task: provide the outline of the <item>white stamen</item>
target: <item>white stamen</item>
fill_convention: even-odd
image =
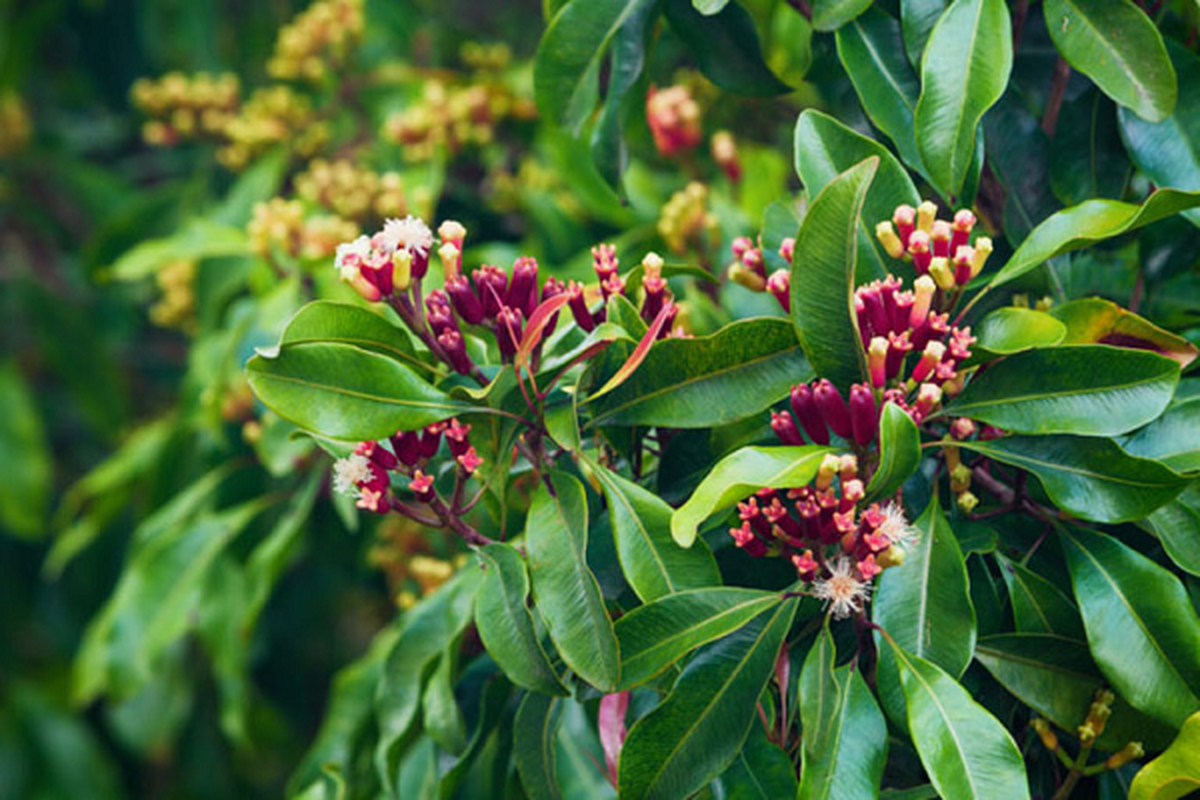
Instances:
[[[883,520],[876,532],[886,535],[891,543],[906,549],[914,545],[919,537],[919,533],[916,528],[909,524],[902,507],[893,500],[882,509]]]
[[[385,223],[382,233],[384,241],[394,251],[403,247],[414,253],[427,254],[433,244],[434,239],[432,231],[422,220],[411,215],[402,219],[388,219]]]
[[[353,454],[348,457],[337,460],[334,464],[334,489],[340,493],[357,498],[360,492],[356,484],[369,481],[373,477],[369,461],[365,456],[358,454]]]
[[[347,259],[351,256],[356,256],[359,261],[366,258],[371,249],[370,239],[364,235],[357,238],[351,242],[341,244],[336,248],[335,263],[335,267],[340,271],[347,267]]]
[[[817,598],[825,601],[827,607],[835,619],[843,619],[861,610],[863,604],[869,596],[870,590],[869,584],[861,582],[853,575],[853,564],[845,557],[840,557],[830,565],[830,577],[817,580],[813,585],[813,593]]]

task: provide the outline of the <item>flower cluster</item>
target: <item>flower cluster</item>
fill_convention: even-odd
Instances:
[[[421,98],[411,106],[388,117],[383,126],[383,135],[386,140],[403,145],[405,159],[412,162],[425,161],[441,150],[453,155],[469,147],[487,144],[495,138],[495,125],[506,118],[531,119],[537,114],[529,99],[517,97],[505,85],[492,81],[481,81],[459,86],[450,85],[440,80],[432,79],[425,82]]]
[[[801,580],[812,585],[813,595],[825,601],[834,617],[843,618],[861,610],[869,594],[871,580],[884,569],[903,563],[905,549],[915,541],[916,530],[909,524],[901,507],[893,502],[882,506],[876,502],[860,510],[864,489],[855,455],[826,455],[814,480],[810,485],[789,489],[763,489],[737,506],[741,526],[729,529],[736,545],[752,557],[783,556],[791,559]]]
[[[340,243],[353,238],[358,234],[358,226],[352,221],[329,215],[305,216],[305,206],[299,201],[274,198],[269,201],[256,204],[247,231],[251,246],[260,255],[269,256],[276,252],[305,259],[322,258],[333,254]]]
[[[658,232],[671,252],[683,255],[691,249],[706,250],[708,239],[715,239],[719,234],[718,218],[708,209],[709,189],[702,183],[693,181],[675,193],[662,208],[657,225]]]
[[[732,133],[725,130],[715,132],[710,143],[711,154],[715,163],[724,172],[731,182],[736,183],[740,182],[742,175],[742,166],[736,141]]]
[[[961,209],[955,214],[952,222],[937,218],[937,205],[930,201],[925,201],[916,209],[906,204],[897,207],[891,221],[880,222],[876,227],[876,236],[890,257],[910,261],[918,276],[930,276],[938,289],[947,292],[962,287],[979,274],[992,250],[992,240],[982,235],[971,244],[970,237],[977,219],[969,209]]]
[[[302,79],[317,82],[338,69],[345,61],[354,46],[361,40],[365,25],[362,0],[318,0],[280,29],[274,52],[267,66],[268,73],[274,78],[286,80]]]
[[[431,464],[437,457],[444,441],[460,482],[475,473],[483,462],[469,440],[471,426],[453,419],[427,426],[421,432],[401,431],[389,438],[390,448],[373,441],[359,443],[351,455],[336,461],[334,465],[334,487],[336,491],[356,498],[356,506],[382,515],[403,503],[392,492],[391,473],[398,473],[408,478],[407,489],[418,503],[440,504],[434,485],[435,474],[439,471]]]
[[[315,159],[295,180],[295,188],[298,196],[308,202],[328,209],[342,217],[360,222],[394,216],[402,216],[410,213],[410,203],[400,174],[392,171],[380,173],[366,167],[361,167],[346,159],[330,162],[324,159]],[[428,197],[419,198],[427,202]]]
[[[769,277],[766,273],[766,263],[761,241],[757,245],[748,237],[743,236],[735,239],[731,246],[734,262],[728,267],[728,275],[731,280],[755,292],[769,291],[776,299],[785,312],[790,311],[790,271],[786,268],[776,269]],[[787,237],[782,242],[778,251],[779,256],[791,266],[795,245],[795,238]]]
[[[32,129],[27,108],[19,96],[12,92],[0,94],[0,157],[5,157],[21,150],[28,141],[31,135]]]
[[[571,280],[566,288],[568,303],[576,324],[585,331],[590,332],[606,319],[608,297],[616,295],[628,296],[626,280],[618,274],[619,262],[614,245],[602,244],[592,248],[593,266],[599,282],[598,295],[603,302],[593,311],[589,305],[589,292],[583,285]],[[680,310],[662,274],[663,261],[656,253],[650,252],[643,258],[642,297],[639,315],[649,324],[665,311],[665,320],[658,334],[659,338],[682,334],[671,327]]]
[[[229,73],[214,75],[202,72],[189,76],[179,72],[171,72],[156,80],[140,79],[133,84],[131,95],[135,107],[151,118],[143,125],[143,138],[149,144],[158,146],[175,144],[184,140],[201,137],[220,137],[236,113],[240,100],[240,84],[237,76]]]
[[[700,107],[687,87],[683,85],[674,85],[661,90],[653,86],[649,88],[646,100],[646,116],[656,148],[662,155],[670,157],[695,148],[703,138]]]
[[[149,317],[154,324],[166,328],[176,328],[190,333],[195,326],[196,318],[194,284],[195,286],[196,261],[186,259],[169,262],[156,273],[156,281],[161,293],[160,299],[149,309]]]
[[[285,144],[298,155],[308,157],[316,153],[330,137],[328,124],[319,120],[308,97],[285,86],[272,86],[257,90],[226,125],[222,133],[227,142],[217,153],[218,160],[229,169],[242,169],[251,159],[276,145]]]

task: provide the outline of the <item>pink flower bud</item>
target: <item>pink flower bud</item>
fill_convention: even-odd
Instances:
[[[937,206],[933,201],[925,200],[917,207],[917,229],[926,233],[931,233],[933,225],[936,219],[937,210]]]
[[[466,351],[465,342],[460,332],[451,329],[447,329],[437,335],[437,340],[445,352],[450,365],[457,373],[466,375],[471,373],[473,363]]]
[[[598,244],[591,249],[593,260],[593,267],[598,278],[601,283],[618,272],[619,264],[615,246],[611,244]]]
[[[480,324],[484,318],[483,305],[472,289],[469,281],[466,276],[460,274],[446,281],[445,290],[456,312],[467,324],[476,325]]]
[[[381,291],[363,275],[361,268],[356,266],[345,266],[338,271],[341,280],[350,284],[353,289],[368,302],[378,302],[383,296]]]
[[[914,267],[919,276],[927,273],[932,256],[929,234],[921,230],[917,230],[909,237],[908,252],[912,258]]]
[[[742,260],[743,265],[754,274],[765,279],[765,262],[761,250],[753,248],[746,252]]]
[[[976,223],[976,216],[968,209],[961,209],[955,215],[953,225],[953,233],[951,243],[951,251],[956,252],[959,247],[969,244],[969,237],[972,230]]]
[[[473,446],[468,448],[466,452],[456,456],[456,460],[464,469],[469,474],[473,474],[482,465],[483,461]]]
[[[418,435],[412,431],[404,431],[394,434],[391,438],[392,447],[398,458],[402,463],[410,467],[418,463],[421,457],[420,452]]]
[[[483,305],[484,317],[488,319],[495,318],[501,307],[505,305],[507,294],[508,277],[505,271],[496,266],[485,264],[471,274]]]
[[[868,555],[857,563],[857,571],[864,581],[869,581],[883,570],[876,562],[874,555]]]
[[[913,349],[909,331],[905,330],[901,334],[889,333],[888,338],[889,350],[886,363],[886,376],[888,380],[898,377],[904,359],[907,353]]]
[[[396,468],[399,462],[395,455],[384,448],[374,441],[360,443],[355,449],[355,453],[366,457],[383,470],[392,470]]]
[[[940,387],[931,383],[923,383],[919,386],[915,409],[923,420],[927,416],[938,406],[942,398],[942,391]]]
[[[535,258],[523,256],[516,260],[513,268],[511,281],[508,289],[506,306],[520,310],[527,318],[537,306],[538,278],[538,264]]]
[[[878,240],[884,248],[886,252],[891,258],[900,259],[905,255],[905,247],[895,230],[892,223],[887,221],[882,221],[876,227],[875,232]]]
[[[916,210],[910,205],[904,204],[897,207],[893,215],[892,221],[895,225],[900,240],[904,246],[907,251],[911,235],[915,229],[916,221]]]
[[[744,523],[740,528],[730,528],[730,535],[735,541],[736,546],[742,549],[749,555],[753,557],[760,557],[766,553],[766,544],[755,536],[750,527],[749,523]]]
[[[965,440],[971,437],[976,431],[976,425],[970,418],[964,417],[959,417],[954,420],[950,427],[950,432],[952,437],[957,440]]]
[[[753,240],[745,236],[741,236],[734,239],[731,248],[732,253],[736,261],[743,261],[746,253],[754,248],[754,244]]]
[[[571,280],[567,287],[567,291],[570,296],[568,303],[577,325],[586,332],[594,330],[597,324],[588,308],[583,286]]]
[[[826,379],[821,379],[814,389],[813,394],[817,406],[825,422],[834,433],[844,439],[849,439],[852,433],[849,414],[843,397],[834,385]]]
[[[448,295],[442,290],[435,290],[426,300],[427,319],[435,334],[439,335],[446,331],[458,331],[457,323],[452,312]]]
[[[390,509],[390,504],[386,497],[386,492],[363,488],[356,503],[357,508],[370,511],[379,514],[386,514]]]
[[[615,295],[624,295],[627,282],[615,273],[601,281],[600,287],[603,298],[607,301],[608,298]]]
[[[925,274],[914,281],[914,300],[908,321],[909,327],[915,330],[921,328],[925,323],[931,307],[933,298],[937,288],[934,280]]]
[[[550,276],[542,287],[541,302],[544,302],[554,297],[562,294],[566,292],[566,286],[554,276]],[[553,317],[546,325],[543,331],[543,337],[547,338],[553,333],[557,326],[559,314],[556,312]]]
[[[783,259],[791,265],[794,259],[795,237],[787,237],[783,239],[778,252]]]
[[[774,410],[771,415],[771,420],[770,424],[773,431],[783,444],[795,446],[806,444],[798,429],[792,416],[788,411],[779,412]]]
[[[866,492],[862,481],[856,478],[842,481],[842,497],[843,501],[851,504],[855,504],[861,500]]]
[[[801,554],[793,555],[791,560],[797,571],[799,579],[808,582],[814,581],[817,576],[819,565],[814,558],[811,550],[806,550]]]
[[[504,306],[497,315],[497,323],[496,336],[502,358],[506,361],[510,361],[515,355],[522,337],[522,317],[520,311]]]
[[[868,444],[874,439],[878,429],[878,418],[876,412],[874,396],[870,388],[865,384],[856,384],[851,387],[849,403],[849,414],[851,421],[854,440],[860,445],[864,446]]]
[[[790,313],[790,274],[788,270],[784,269],[779,269],[773,273],[768,279],[766,285],[767,290],[776,298],[785,313]]]
[[[888,340],[880,335],[871,339],[868,351],[868,368],[872,386],[876,388],[883,388],[887,381],[886,370],[889,347]]]
[[[790,401],[792,409],[808,437],[816,444],[825,445],[829,444],[830,439],[827,427],[817,406],[810,387],[804,383],[791,388]]]
[[[943,220],[937,220],[933,224],[930,236],[931,242],[931,248],[935,257],[948,257],[950,254],[950,243],[952,235],[952,228],[950,223]]]
[[[437,452],[440,446],[442,432],[445,427],[445,423],[434,423],[425,427],[420,436],[419,443],[419,450],[421,457],[427,459],[433,457]]]
[[[945,345],[938,341],[930,341],[925,347],[921,357],[911,374],[911,380],[919,384],[925,381],[941,361],[945,353]]]
[[[954,260],[954,277],[955,283],[959,286],[964,286],[971,280],[972,274],[972,267],[974,259],[974,250],[969,246],[961,246],[955,251]]]
[[[468,437],[471,429],[469,424],[463,425],[457,418],[453,418],[445,430],[444,435],[451,454],[456,457],[463,454],[468,449],[469,445]]]

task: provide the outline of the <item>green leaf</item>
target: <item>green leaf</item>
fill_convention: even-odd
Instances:
[[[997,554],[996,558],[1008,589],[1017,631],[1024,633],[1037,633],[1056,634],[1081,641],[1085,635],[1078,608],[1054,584],[1020,564]]]
[[[769,741],[764,730],[759,726],[752,725],[750,734],[732,765],[721,777],[727,800],[770,800],[795,797],[797,789],[797,781],[791,760],[781,748]]]
[[[1177,79],[1158,30],[1142,10],[1129,0],[1046,0],[1043,8],[1048,31],[1058,50],[1071,66],[1093,80],[1100,89],[1116,102],[1151,122],[1161,121],[1173,112],[1177,98]]]
[[[1019,433],[1069,433],[1088,436],[1111,436],[1127,432],[1157,418],[1170,402],[1179,379],[1179,364],[1153,353],[1101,345],[1072,345],[1030,350],[1007,357],[976,376],[956,399],[944,408],[944,414],[964,416]]]
[[[919,68],[930,34],[948,6],[948,0],[900,0],[900,12],[905,52],[912,66]]]
[[[594,425],[634,425],[679,428],[709,428],[759,414],[788,395],[791,385],[811,375],[791,325],[784,319],[760,318],[737,321],[706,337],[666,339],[655,344],[638,370],[618,388],[593,403]]]
[[[876,249],[874,227],[877,222],[891,219],[894,209],[901,204],[917,205],[920,201],[920,196],[904,168],[884,146],[852,130],[833,118],[817,111],[807,110],[799,116],[795,131],[794,149],[796,170],[810,196],[815,197],[843,172],[873,156],[879,157],[879,166],[867,190],[857,232],[860,253]],[[882,248],[876,250],[883,257]]]
[[[1200,704],[1200,622],[1180,581],[1173,574],[1107,535],[1062,530],[1061,540],[1093,658],[1118,693],[1136,708],[1169,725],[1179,726]]]
[[[481,639],[489,654],[514,683],[532,691],[555,695],[567,694],[540,641],[527,600],[531,588],[524,561],[514,548],[504,543],[493,543],[477,551],[486,568],[475,606],[475,622]]]
[[[801,486],[813,479],[824,456],[835,451],[829,448],[810,445],[799,447],[745,447],[723,458],[701,482],[687,502],[675,511],[671,521],[671,535],[682,547],[690,547],[695,540],[698,526],[711,515],[727,508],[761,488],[781,488]]]
[[[1074,731],[1086,716],[1098,690],[1106,686],[1092,659],[1085,642],[1081,639],[1046,633],[1017,633],[980,637],[974,658],[1006,689],[1021,701],[1065,731]],[[1160,741],[1169,741],[1172,730],[1140,714],[1119,698],[1111,706],[1112,714],[1096,744],[1102,749],[1115,751],[1134,738],[1151,746]]]
[[[838,30],[836,40],[838,56],[871,122],[891,139],[902,159],[913,169],[923,172],[924,168],[917,145],[914,128],[915,111],[920,90],[917,77],[905,56],[900,23],[878,8],[868,8],[863,14]],[[943,7],[940,0],[935,0],[939,15]],[[903,201],[916,206],[920,199]],[[891,219],[890,211],[883,219]]]
[[[1168,749],[1141,769],[1134,778],[1129,791],[1129,800],[1175,800],[1200,789],[1200,762],[1196,758],[1196,753],[1200,751],[1200,712],[1190,716],[1181,728],[1178,736]]]
[[[535,603],[564,662],[581,677],[602,691],[615,691],[619,678],[620,657],[617,640],[597,581],[585,561],[588,533],[587,501],[584,488],[576,478],[564,473],[550,473],[554,495],[543,484],[534,492],[526,522],[526,536]]]
[[[622,798],[680,798],[698,791],[727,768],[736,757],[756,717],[755,704],[774,671],[775,662],[799,603],[793,597],[774,609],[765,612],[738,631],[706,647],[691,660],[664,701],[632,726],[622,750],[619,767],[619,793]]]
[[[1049,172],[1054,193],[1065,205],[1073,205],[1095,197],[1120,198],[1123,194],[1131,169],[1130,160],[1121,141],[1115,105],[1098,90],[1091,89],[1079,97],[1063,103],[1055,134],[1050,144]]]
[[[923,766],[940,796],[956,798],[1029,798],[1028,780],[1020,751],[1003,725],[972,698],[964,688],[934,663],[907,653],[889,640],[891,652],[900,669],[901,681],[908,711],[908,728]]]
[[[921,92],[915,112],[917,143],[924,163],[934,183],[945,196],[956,196],[962,189],[975,153],[977,128],[984,114],[1002,95],[1008,82],[1013,60],[1009,13],[1004,0],[954,0],[932,29],[921,65]]]
[[[1176,41],[1167,40],[1167,50],[1177,75],[1179,96],[1173,114],[1158,123],[1147,122],[1125,108],[1118,108],[1118,119],[1122,138],[1134,163],[1158,186],[1200,191],[1200,57]],[[1200,225],[1200,210],[1194,209],[1184,213],[1195,224]]]
[[[791,316],[810,364],[818,375],[829,379],[842,390],[865,376],[865,359],[853,305],[853,293],[858,254],[856,234],[866,196],[880,163],[879,157],[872,157],[842,173],[822,190],[813,201],[801,225],[795,247],[794,264],[791,275]]]
[[[329,301],[316,301],[305,305],[289,321],[282,334],[278,347],[259,351],[265,356],[274,357],[282,346],[313,343],[334,343],[351,345],[390,357],[416,369],[436,373],[436,369],[418,356],[411,337],[406,331],[390,322],[381,315],[356,305]]]
[[[53,462],[38,403],[15,364],[0,362],[0,452],[4,453],[0,461],[0,528],[27,538],[41,538],[45,533],[50,496],[53,486]]]
[[[1186,368],[1197,356],[1197,347],[1186,340],[1103,298],[1084,298],[1055,306],[1050,313],[1066,325],[1067,331],[1063,344],[1081,344],[1096,343],[1152,351],[1176,360]]]
[[[977,338],[977,348],[992,354],[1005,355],[1040,347],[1052,347],[1063,341],[1067,328],[1053,316],[1044,312],[1020,307],[1001,307],[991,312],[982,319],[974,332]]]
[[[643,72],[645,61],[648,28],[656,17],[657,7],[655,3],[642,4],[636,13],[625,20],[613,40],[610,71],[603,106],[591,135],[591,151],[599,171],[610,184],[617,187],[628,162],[628,149],[622,135],[622,130],[636,100],[642,99],[631,94]]]
[[[1156,510],[1139,524],[1158,538],[1170,559],[1181,569],[1200,578],[1200,486],[1193,482],[1176,498]]]
[[[1200,470],[1200,398],[1193,398],[1187,401],[1171,405],[1162,416],[1118,441],[1123,450],[1133,455],[1158,461],[1181,473],[1195,473]]]
[[[591,473],[599,481],[607,502],[618,557],[623,572],[630,586],[642,601],[646,603],[682,590],[721,585],[720,573],[709,549],[703,542],[690,548],[681,548],[671,537],[670,528],[673,509],[655,494],[599,465],[591,465]]]
[[[457,657],[458,641],[447,643],[427,680],[422,696],[422,726],[424,731],[443,751],[458,756],[466,747],[466,724],[454,694],[454,685]]]
[[[538,108],[551,120],[577,132],[586,117],[592,113],[597,97],[597,80],[603,57],[611,41],[625,22],[654,0],[573,0],[562,7],[547,27],[540,41],[534,63],[534,86]]]
[[[621,689],[627,689],[645,683],[698,647],[736,631],[763,612],[782,601],[781,593],[729,587],[716,587],[689,590],[665,596],[637,608],[617,621],[615,628],[622,656]]]
[[[911,417],[894,403],[886,403],[883,408],[880,421],[879,446],[880,458],[879,463],[866,488],[867,500],[893,495],[916,470],[921,459],[920,433]]]
[[[1049,497],[1056,505],[1080,518],[1098,522],[1114,523],[1141,519],[1176,496],[1187,480],[1154,461],[1129,456],[1111,440],[1101,438],[1051,435],[1033,437],[1013,436],[994,440],[963,442],[962,446],[996,461],[1029,471],[1038,478]]]
[[[453,400],[418,377],[412,370],[393,359],[346,344],[313,343],[286,346],[274,357],[254,356],[247,365],[248,381],[260,400],[283,418],[301,427],[330,438],[356,441],[381,439],[401,430],[416,430],[454,415],[474,410],[474,406]]]
[[[729,0],[692,0],[694,8],[703,15],[712,15],[718,13],[728,4]]]
[[[827,623],[807,656],[800,676],[799,697],[803,735],[802,766],[797,800],[822,800],[845,797],[878,797],[888,750],[886,722],[860,672],[853,663],[835,669],[836,649]]]
[[[871,6],[871,0],[814,0],[812,8],[812,24],[815,30],[826,32],[836,31],[847,23],[854,20]]]
[[[700,71],[718,87],[737,94],[755,97],[767,97],[789,91],[789,87],[778,79],[765,64],[753,18],[738,2],[729,3],[717,14],[706,16],[696,11],[689,0],[663,0],[664,14],[672,29],[687,46]]]
[[[552,799],[560,797],[557,769],[557,752],[556,743],[558,728],[561,722],[561,701],[557,698],[531,692],[526,694],[518,707],[513,725],[513,758],[527,797]]]
[[[429,670],[442,654],[448,642],[456,641],[473,619],[474,601],[482,580],[482,571],[476,568],[466,568],[458,572],[452,579],[425,598],[402,618],[400,632],[386,658],[375,696],[375,709],[379,732],[375,753],[376,770],[385,789],[390,791],[402,751],[403,741],[414,722],[421,704],[422,688]]]
[[[1102,199],[1089,200],[1055,213],[1036,227],[993,278],[990,284],[993,288],[1014,280],[1055,256],[1088,246],[1098,241],[1120,235],[1200,205],[1200,192],[1186,192],[1173,189],[1158,189],[1141,205]]]
[[[168,237],[144,242],[125,253],[103,273],[112,280],[127,281],[141,280],[152,276],[170,262],[182,260],[200,260],[217,257],[247,255],[251,252],[245,231],[240,228],[218,223],[202,217],[197,217],[186,222],[180,227],[178,232]]]

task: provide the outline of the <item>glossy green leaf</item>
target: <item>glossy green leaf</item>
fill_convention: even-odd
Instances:
[[[400,632],[386,658],[375,698],[375,708],[379,731],[375,754],[376,770],[386,790],[391,787],[402,750],[401,746],[416,718],[421,705],[422,687],[429,669],[442,654],[448,642],[455,641],[472,621],[475,598],[482,581],[482,570],[473,567],[461,570],[448,582],[403,616]]]
[[[720,88],[739,95],[758,96],[772,96],[788,91],[788,87],[777,78],[765,64],[753,18],[738,2],[727,3],[717,14],[707,16],[696,11],[689,0],[663,0],[662,6],[666,18],[672,29],[688,47],[692,57],[705,76]]]
[[[752,725],[750,733],[733,764],[720,776],[727,800],[770,800],[795,797],[797,789],[797,781],[791,759],[779,746],[769,741],[761,726]]]
[[[812,8],[812,24],[815,30],[826,32],[835,31],[847,23],[852,21],[869,8],[871,4],[870,0],[814,0]]]
[[[941,17],[930,35],[921,66],[922,89],[915,112],[917,144],[928,173],[944,195],[955,196],[962,190],[976,149],[976,132],[983,115],[1002,95],[1007,85],[1013,59],[1011,37],[1003,34],[1010,30],[1009,12],[1003,0],[955,0]]]
[[[910,63],[919,70],[929,36],[949,4],[948,0],[900,0],[900,14],[905,52]]]
[[[1063,530],[1061,538],[1074,589],[1084,621],[1089,647],[1096,663],[1118,693],[1134,707],[1170,725],[1177,726],[1200,706],[1200,622],[1180,581],[1173,574],[1107,535]]]
[[[619,763],[619,791],[621,798],[680,798],[700,790],[734,761],[756,718],[755,704],[774,671],[775,662],[796,610],[798,600],[793,598],[759,616],[744,627],[704,648],[691,660],[664,701],[634,724],[625,742]]]
[[[813,201],[801,225],[797,238],[790,284],[791,316],[810,364],[818,375],[828,378],[843,390],[865,376],[865,360],[853,305],[854,280],[858,257],[856,235],[865,198],[880,164],[879,157],[872,157],[842,173],[822,190]]]
[[[454,694],[454,684],[457,667],[457,641],[451,641],[443,650],[427,680],[421,699],[422,713],[422,727],[425,733],[436,742],[439,748],[453,755],[459,755],[466,747],[466,724]]]
[[[730,0],[692,0],[694,8],[703,15],[712,15],[718,13],[728,4]]]
[[[974,330],[978,347],[993,354],[1005,355],[1040,347],[1052,347],[1062,342],[1066,334],[1066,327],[1052,315],[1032,309],[1016,307],[1001,307],[991,312],[981,320]]]
[[[1017,633],[980,637],[974,658],[1014,696],[1064,731],[1073,731],[1085,718],[1098,690],[1107,685],[1095,665],[1084,640],[1045,633]],[[1102,749],[1117,750],[1130,740],[1139,740],[1150,746],[1170,738],[1171,730],[1142,715],[1119,698],[1111,706],[1112,713],[1096,745]]]
[[[675,511],[671,521],[671,535],[682,547],[690,547],[695,540],[698,527],[708,517],[731,506],[761,488],[780,488],[802,486],[812,480],[824,456],[835,451],[829,448],[811,445],[799,447],[744,447],[719,461],[682,506]]]
[[[1100,298],[1083,298],[1055,306],[1050,313],[1065,324],[1068,330],[1063,344],[1078,344],[1097,343],[1155,352],[1175,360],[1186,367],[1196,358],[1198,348],[1187,340],[1162,328],[1106,299]]]
[[[944,408],[946,414],[964,416],[1019,433],[1067,433],[1091,436],[1111,436],[1127,432],[1157,418],[1170,402],[1179,379],[1179,364],[1157,354],[1102,345],[1075,345],[1035,349],[1009,356],[975,377],[955,400]]]
[[[1156,123],[1148,122],[1125,108],[1118,108],[1118,119],[1122,138],[1133,161],[1156,185],[1200,192],[1200,57],[1175,40],[1167,40],[1167,50],[1178,79],[1178,99],[1174,111],[1168,118]],[[1194,224],[1200,225],[1200,209],[1193,209],[1184,213]]]
[[[866,488],[867,500],[888,496],[895,493],[916,470],[921,459],[920,434],[912,418],[895,404],[887,403],[883,409],[880,420],[879,443],[879,463]]]
[[[835,668],[836,652],[833,638],[826,624],[806,658],[800,675],[799,698],[803,737],[801,778],[796,800],[829,800],[833,798],[878,797],[887,756],[887,729],[886,722],[860,672],[853,663]]]
[[[632,109],[634,97],[631,93],[642,74],[646,53],[647,29],[653,22],[657,13],[657,4],[640,4],[636,13],[627,18],[618,31],[611,46],[611,64],[603,106],[591,135],[591,152],[600,172],[611,185],[618,186],[628,162],[628,149],[622,134],[622,129]]]
[[[1139,523],[1158,538],[1167,554],[1179,568],[1200,578],[1200,486],[1193,482],[1175,499],[1159,508]]]
[[[1200,789],[1200,760],[1196,756],[1200,751],[1200,711],[1190,716],[1183,724],[1176,739],[1167,750],[1144,766],[1135,777],[1129,791],[1129,800],[1175,800]]]
[[[716,587],[689,590],[665,596],[637,608],[617,621],[615,628],[622,656],[621,675],[621,689],[627,689],[644,683],[662,672],[694,649],[731,633],[783,600],[780,593],[730,587]]]
[[[786,320],[774,318],[739,320],[706,337],[666,339],[655,344],[638,370],[618,388],[589,405],[594,415],[592,424],[658,426],[677,428],[705,428],[730,423],[762,412],[787,395],[792,384],[811,376],[792,326]]]
[[[1171,470],[1155,462],[1130,456],[1110,439],[1058,435],[1033,437],[1013,436],[994,440],[963,442],[963,447],[997,461],[1029,471],[1038,478],[1049,497],[1057,506],[1082,519],[1111,523],[1141,519],[1176,496],[1187,481]]]
[[[416,369],[432,372],[437,371],[418,356],[411,337],[406,331],[379,315],[359,306],[331,301],[317,301],[305,305],[289,320],[280,339],[279,346],[310,343],[334,343],[351,345],[388,356]],[[270,357],[278,353],[278,347],[262,353]]]
[[[879,8],[872,7],[837,31],[836,44],[839,58],[854,87],[862,106],[874,125],[890,138],[905,163],[920,172],[924,168],[916,142],[914,127],[915,111],[920,89],[917,77],[905,56],[900,23]],[[940,0],[935,0],[939,14],[943,6]],[[915,206],[920,199],[903,201]],[[880,219],[891,219],[890,209],[888,214]],[[867,221],[875,218],[870,214]]]
[[[1119,199],[1123,194],[1131,169],[1131,163],[1120,138],[1116,106],[1098,90],[1092,89],[1079,97],[1063,103],[1055,133],[1050,143],[1049,171],[1054,194],[1066,205],[1073,205],[1095,197]]]
[[[531,692],[526,694],[518,708],[513,725],[513,758],[527,797],[552,799],[560,797],[557,769],[557,753],[556,740],[561,718],[561,701],[554,697]]]
[[[1162,39],[1154,24],[1139,7],[1129,0],[1045,0],[1043,9],[1049,34],[1064,59],[1075,69],[1092,79],[1099,88],[1113,100],[1151,122],[1161,121],[1174,111],[1177,97],[1176,76]]]
[[[401,430],[417,430],[427,425],[470,410],[475,407],[452,399],[423,380],[409,368],[390,358],[345,344],[314,343],[284,346],[276,357],[254,356],[247,365],[248,381],[260,400],[283,418],[301,427],[330,438],[356,441],[381,439]]]
[[[1054,634],[1082,641],[1085,635],[1078,608],[1051,582],[1018,563],[997,555],[997,561],[1008,589],[1017,632]]]
[[[1200,192],[1187,192],[1170,189],[1158,189],[1141,205],[1102,199],[1089,200],[1054,214],[1036,227],[992,279],[990,286],[995,287],[1012,281],[1057,255],[1086,247],[1098,241],[1120,235],[1194,207],[1200,206]]]
[[[527,601],[530,589],[525,563],[517,551],[507,544],[495,543],[478,550],[486,569],[475,607],[475,622],[481,639],[489,654],[514,683],[527,689],[547,694],[567,694],[542,645]]]
[[[0,451],[4,454],[0,461],[0,527],[24,537],[39,538],[47,531],[47,515],[53,482],[53,466],[49,443],[47,439],[37,401],[21,374],[13,364],[0,363]]]
[[[576,131],[593,109],[597,99],[597,81],[602,60],[612,40],[624,23],[653,0],[592,0],[586,3],[575,0],[565,4],[552,19],[542,36],[534,62],[534,87],[539,110],[552,120]]]
[[[564,473],[550,473],[554,495],[543,485],[533,495],[526,523],[526,535],[534,600],[564,661],[581,677],[601,690],[614,691],[619,679],[619,653],[617,640],[598,584],[585,559],[588,534],[587,502],[584,488],[576,478]]]
[[[934,786],[942,797],[988,799],[1001,797],[1016,800],[1029,798],[1028,780],[1020,751],[1004,726],[972,698],[960,684],[934,663],[905,652],[890,641],[890,651],[898,664],[907,708],[908,729],[922,763]]]
[[[810,196],[815,197],[842,173],[873,156],[878,157],[879,165],[863,202],[858,233],[860,253],[865,242],[870,249],[875,247],[874,227],[877,222],[891,219],[894,209],[901,204],[917,205],[920,198],[913,183],[905,169],[883,145],[852,130],[833,118],[818,111],[807,110],[799,116],[795,130],[794,149],[796,170]]]
[[[627,581],[641,600],[646,603],[682,590],[721,585],[720,573],[707,545],[702,541],[690,548],[681,548],[670,535],[673,509],[655,494],[599,465],[593,465],[591,472],[599,482],[607,502],[618,558]]]
[[[245,255],[251,252],[248,239],[242,227],[223,224],[197,216],[181,225],[175,234],[164,238],[146,241],[127,251],[104,272],[105,276],[114,280],[125,281],[142,280],[155,274],[169,262],[181,260],[197,260],[229,256]]]
[[[1158,461],[1181,473],[1195,473],[1200,471],[1200,398],[1193,399],[1171,405],[1164,414],[1140,429],[1119,440],[1121,448],[1133,455]]]

